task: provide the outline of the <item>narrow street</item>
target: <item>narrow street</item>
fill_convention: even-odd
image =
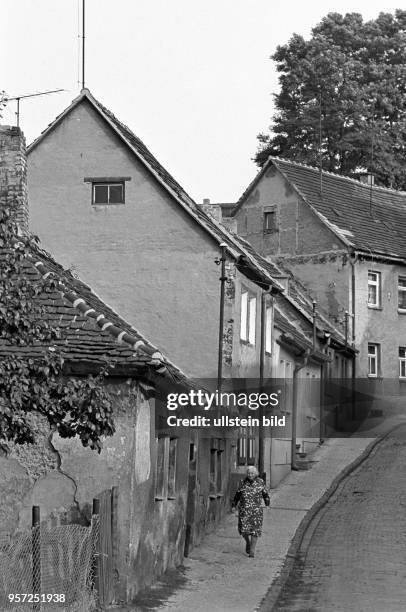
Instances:
[[[406,609],[406,570],[405,561],[406,537],[406,426],[402,426],[376,446],[370,456],[342,482],[337,491],[315,517],[304,536],[294,567],[273,609],[278,612],[360,612],[366,611],[383,612],[401,612]]]

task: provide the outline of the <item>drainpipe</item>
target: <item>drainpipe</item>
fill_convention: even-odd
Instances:
[[[356,315],[355,300],[356,293],[355,286],[355,264],[358,258],[356,253],[355,256],[350,260],[351,268],[351,288],[352,314],[351,312],[352,320],[352,347],[355,347],[355,338],[356,340],[355,331],[356,333],[355,324],[355,313]],[[351,407],[352,419],[355,420],[355,388],[356,366],[356,357],[354,353],[352,360],[351,392],[352,397],[351,402],[352,406]]]
[[[320,393],[320,409],[319,424],[320,422],[319,431],[319,443],[322,444],[324,443],[324,417],[325,395],[325,387],[327,375],[327,370],[328,366],[326,362],[321,365]],[[331,336],[330,332],[324,332],[324,336],[326,340],[326,343],[324,351],[327,356],[330,344]]]
[[[218,366],[217,389],[220,393],[222,384],[223,352],[224,321],[225,284],[227,279],[225,271],[226,258],[225,251],[227,244],[225,243],[220,243],[221,255],[220,259],[215,260],[216,264],[221,265],[220,288],[220,302],[219,325],[218,355]]]
[[[317,311],[316,313],[317,301],[313,300],[312,304],[313,330],[313,352],[316,348],[316,338],[317,328],[316,323]]]
[[[262,394],[264,383],[265,352],[266,350],[266,321],[267,299],[268,292],[261,290],[261,296],[260,339],[260,350],[259,373],[259,390]],[[265,448],[265,444],[263,427],[261,423],[259,430],[258,468],[260,475],[262,479],[265,469],[264,462]],[[260,422],[263,423],[263,407],[261,404],[259,414]],[[273,299],[270,303],[273,309]],[[273,321],[273,315],[272,317],[272,323]]]
[[[292,430],[291,453],[291,470],[297,470],[296,459],[296,440],[297,422],[298,404],[298,372],[302,369],[307,365],[310,354],[310,349],[306,349],[303,359],[303,362],[295,365],[293,373],[293,395],[292,418]]]

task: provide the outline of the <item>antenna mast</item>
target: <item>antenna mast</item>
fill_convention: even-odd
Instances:
[[[320,184],[319,186],[320,196],[322,196],[323,184],[323,177],[322,173],[323,169],[322,152],[322,100],[321,87],[319,93],[319,172]]]
[[[8,97],[4,99],[5,102],[14,101],[18,102],[17,103],[17,109],[16,113],[17,123],[17,127],[19,127],[20,123],[20,100],[22,99],[40,96],[47,95],[54,93],[65,91],[67,90],[63,89],[58,89],[56,90],[52,90],[24,95],[12,97]]]
[[[85,87],[85,0],[82,0],[82,89],[86,88]]]

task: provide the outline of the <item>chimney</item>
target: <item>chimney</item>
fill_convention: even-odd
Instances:
[[[222,222],[222,212],[221,205],[216,203],[217,204],[212,204],[208,198],[204,198],[202,204],[200,204],[200,208],[205,212],[215,218],[217,221]]]
[[[373,174],[371,173],[363,173],[359,175],[359,179],[361,183],[371,186],[374,186],[375,182],[375,178]]]
[[[26,234],[28,230],[28,212],[27,189],[27,172],[26,149],[25,138],[19,127],[0,125],[0,207],[9,207],[13,214],[14,211],[16,221],[22,234]]]

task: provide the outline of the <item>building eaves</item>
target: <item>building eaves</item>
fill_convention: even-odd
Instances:
[[[177,384],[192,388],[196,385],[178,368],[162,355],[162,353],[103,302],[89,287],[55,262],[51,256],[31,241],[27,240],[27,256],[21,269],[21,274],[31,283],[38,283],[39,279],[52,280],[52,288],[39,294],[35,297],[42,310],[42,319],[52,327],[59,329],[61,337],[51,342],[62,352],[66,362],[71,364],[80,363],[111,365],[113,375],[116,364],[122,372],[133,372],[140,371],[149,372],[151,380],[165,379]],[[49,349],[49,343],[42,344],[37,342],[32,346],[17,347],[4,339],[0,344],[0,354],[18,354],[40,358],[45,349]]]

